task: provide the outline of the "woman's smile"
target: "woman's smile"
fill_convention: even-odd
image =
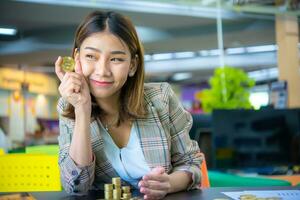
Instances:
[[[110,87],[113,83],[113,81],[104,81],[100,80],[102,81],[99,80],[99,81],[92,79],[90,79],[90,81],[93,86],[100,87]]]

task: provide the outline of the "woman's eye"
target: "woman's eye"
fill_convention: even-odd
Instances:
[[[95,59],[95,56],[87,54],[86,57],[86,58],[91,59]]]
[[[112,58],[111,61],[116,62],[121,62],[125,60],[121,58],[120,58]]]

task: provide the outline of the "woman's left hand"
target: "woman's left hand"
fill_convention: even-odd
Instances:
[[[166,173],[163,167],[156,167],[148,174],[143,176],[142,180],[139,182],[140,192],[144,194],[144,199],[161,199],[165,197],[169,192],[171,188],[170,179],[169,175]]]

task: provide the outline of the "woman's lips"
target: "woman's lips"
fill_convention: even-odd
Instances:
[[[91,79],[90,78],[91,83],[96,86],[105,87],[105,86],[109,86],[114,82],[106,81],[98,81]]]

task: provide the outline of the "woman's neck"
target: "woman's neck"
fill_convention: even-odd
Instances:
[[[111,116],[115,116],[119,114],[119,102],[118,98],[107,98],[105,99],[96,99],[96,101],[97,103],[106,114],[106,115]]]

